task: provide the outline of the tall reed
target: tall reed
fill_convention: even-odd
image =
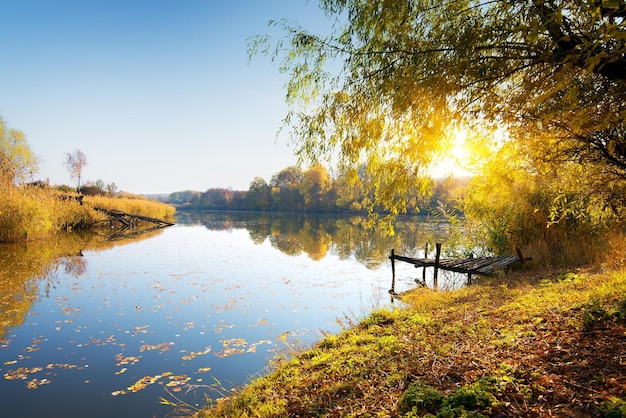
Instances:
[[[87,204],[96,207],[109,210],[119,210],[130,214],[166,220],[173,220],[176,209],[172,206],[140,196],[123,193],[113,197],[96,195],[92,196],[85,196],[84,201]]]
[[[85,197],[82,205],[76,196],[50,187],[12,186],[1,186],[0,191],[0,242],[18,242],[40,240],[61,232],[76,229],[96,228],[100,225],[105,225],[106,215],[95,210],[93,206],[111,210],[119,210],[132,214],[168,220],[173,220],[175,211],[172,206],[138,197],[126,196],[121,198],[113,197]]]

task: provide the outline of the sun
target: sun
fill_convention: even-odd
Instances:
[[[433,165],[429,171],[432,178],[452,177],[464,177],[473,176],[473,172],[469,170],[470,156],[470,152],[468,148],[467,140],[469,135],[466,129],[457,129],[452,135],[450,147],[442,158]]]

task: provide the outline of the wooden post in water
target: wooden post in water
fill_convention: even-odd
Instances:
[[[433,286],[434,290],[438,290],[438,271],[440,258],[441,250],[441,243],[436,243],[436,247],[435,262],[434,267]]]
[[[470,273],[468,273],[467,285],[471,285],[472,283],[471,284],[472,278],[472,274]],[[472,259],[474,258],[474,254],[472,253],[470,253],[470,257],[468,258]]]
[[[425,287],[426,285],[426,268],[424,265],[423,270],[423,275],[422,286]],[[428,257],[428,243],[426,243],[425,246],[424,255],[424,259],[427,259]]]
[[[392,281],[391,288],[389,292],[391,293],[395,293],[395,250],[393,249],[391,249],[391,254],[390,258],[391,260],[392,276]]]

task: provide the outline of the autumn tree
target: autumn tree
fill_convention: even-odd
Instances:
[[[288,37],[287,42],[260,35],[250,40],[251,53],[264,52],[281,61],[280,70],[290,75],[286,96],[290,109],[284,121],[302,159],[313,161],[334,159],[343,171],[355,170],[363,163],[371,177],[375,200],[393,213],[405,212],[410,189],[425,175],[430,164],[442,155],[459,129],[468,130],[475,148],[495,152],[506,142],[514,142],[528,173],[534,175],[533,164],[549,163],[548,172],[564,164],[590,166],[602,179],[602,183],[620,188],[626,178],[626,32],[624,26],[626,3],[615,0],[460,0],[319,0],[320,7],[335,23],[330,34],[315,34],[288,20],[274,21]],[[618,196],[603,189],[599,191],[610,206]]]
[[[168,198],[169,202],[175,204],[184,204],[197,203],[199,198],[202,193],[198,191],[190,190],[182,191],[171,193]]]
[[[295,166],[291,166],[283,169],[279,172],[274,174],[271,179],[269,185],[273,187],[277,187],[281,188],[288,187],[298,187],[298,186],[302,180],[303,175],[302,171],[299,167]]]
[[[303,177],[303,173],[300,167],[296,166],[291,166],[283,169],[279,172],[274,174],[271,179],[269,185],[271,187],[272,201],[273,207],[282,209],[283,210],[298,210],[302,204],[302,198],[300,194],[299,187]]]
[[[270,195],[270,188],[264,179],[260,177],[255,177],[251,182],[246,197],[250,205],[261,210],[265,210],[269,209]]]
[[[70,173],[71,177],[77,179],[77,193],[80,189],[80,183],[82,172],[84,168],[87,164],[87,160],[86,156],[83,152],[76,148],[72,153],[66,153],[66,157],[65,162],[66,167]]]
[[[0,185],[5,186],[10,186],[14,185],[18,182],[22,182],[28,178],[32,177],[38,170],[38,159],[29,147],[25,136],[21,131],[14,129],[8,127],[4,119],[0,116]]]
[[[318,210],[327,209],[323,206],[328,206],[327,194],[331,189],[333,184],[329,174],[326,168],[319,164],[315,164],[303,173],[303,177],[299,187],[300,192],[303,197],[305,204],[306,210]]]

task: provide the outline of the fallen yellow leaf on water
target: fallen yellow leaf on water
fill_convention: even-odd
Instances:
[[[41,385],[45,385],[50,383],[51,382],[49,379],[45,379],[45,378],[40,380],[35,378],[27,382],[27,386],[26,384],[27,389],[35,389]]]

